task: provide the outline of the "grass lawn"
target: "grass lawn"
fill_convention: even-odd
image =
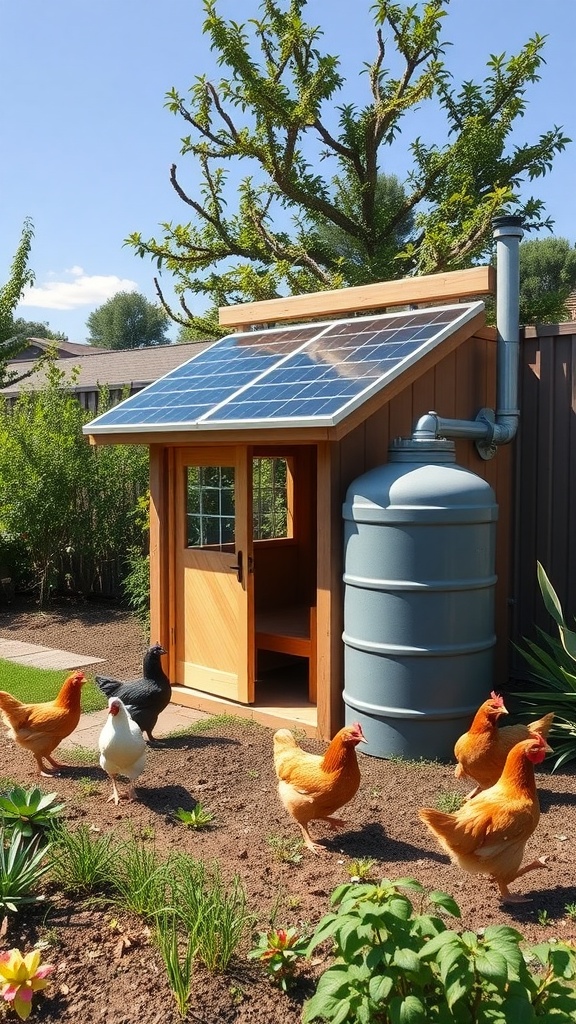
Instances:
[[[0,689],[8,692],[19,700],[28,703],[35,703],[53,700],[57,695],[64,681],[70,673],[66,670],[47,670],[0,659]],[[106,699],[93,682],[88,681],[83,687],[81,700],[83,712],[91,712],[106,707],[107,703]]]

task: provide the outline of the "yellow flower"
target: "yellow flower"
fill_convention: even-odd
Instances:
[[[47,984],[46,978],[55,968],[51,965],[44,965],[40,967],[40,952],[36,949],[23,957],[19,949],[13,949],[8,952],[0,952],[0,993],[3,999],[12,1004],[15,1011],[22,1020],[28,1019],[32,1008],[32,998],[34,993],[45,988]]]

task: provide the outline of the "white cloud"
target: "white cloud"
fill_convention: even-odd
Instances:
[[[18,305],[25,307],[32,307],[40,309],[72,310],[85,306],[100,305],[120,291],[132,292],[138,289],[137,283],[129,279],[122,279],[114,275],[86,275],[81,267],[74,266],[63,272],[73,278],[72,280],[48,281],[41,285],[26,289]]]

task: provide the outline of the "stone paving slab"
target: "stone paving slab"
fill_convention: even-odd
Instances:
[[[103,663],[106,659],[89,656],[85,656],[64,650],[51,648],[26,642],[22,642],[0,637],[0,659],[6,660],[39,668],[54,669],[72,669],[84,667],[95,664]]]

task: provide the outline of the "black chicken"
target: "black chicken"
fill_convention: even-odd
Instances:
[[[125,682],[111,678],[95,676],[96,683],[107,698],[116,697],[120,699],[131,717],[148,737],[149,741],[154,742],[153,731],[160,713],[170,703],[171,691],[171,684],[161,665],[161,655],[167,653],[160,644],[156,644],[148,649],[143,660],[143,676],[139,679]]]

